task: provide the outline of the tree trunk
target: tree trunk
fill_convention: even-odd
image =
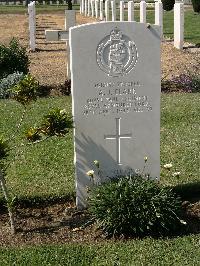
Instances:
[[[72,0],[67,0],[68,10],[72,10]]]
[[[5,199],[6,200],[9,214],[11,229],[11,233],[13,234],[17,233],[16,232],[15,228],[14,215],[10,206],[9,205],[9,197],[5,181],[1,168],[0,171],[0,181],[2,188]]]

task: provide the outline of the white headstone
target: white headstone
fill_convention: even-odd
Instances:
[[[110,20],[110,13],[109,15],[110,9],[109,11],[110,4],[109,6],[110,2],[111,1],[107,0],[105,2],[105,20],[108,21]]]
[[[91,16],[91,3],[90,5],[91,0],[88,0],[88,14],[86,15]]]
[[[156,2],[155,3],[155,25],[157,25],[161,27],[161,35],[162,37],[163,29],[163,5],[161,0],[160,0]]]
[[[74,27],[76,24],[76,15],[75,10],[65,10],[65,30],[69,31],[70,26],[71,27]]]
[[[95,2],[95,17],[98,18],[98,8],[99,0],[94,0]]]
[[[130,22],[102,22],[78,26],[70,29],[71,69],[73,106],[73,114],[75,125],[74,133],[77,204],[78,208],[84,208],[86,204],[87,190],[93,183],[90,177],[85,173],[94,168],[93,160],[99,160],[102,172],[96,177],[95,182],[100,183],[117,176],[142,173],[144,165],[144,157],[148,156],[148,163],[145,172],[153,178],[159,178],[160,170],[160,49],[160,28],[154,25],[149,27],[142,23]]]
[[[178,48],[176,49],[181,49],[183,48],[184,34],[184,4],[182,3],[175,3],[174,8],[174,47]]]
[[[88,8],[87,9],[88,0],[85,0],[85,16],[87,16]]]
[[[36,21],[35,14],[35,2],[31,2],[28,6],[29,22],[29,42],[31,51],[35,51],[36,47],[36,35],[35,37],[36,31],[36,23],[35,19]]]
[[[124,1],[120,1],[120,21],[124,21]]]
[[[134,21],[134,1],[129,1],[128,4],[128,21]]]
[[[111,7],[112,21],[116,21],[116,2],[117,1],[113,0],[111,2]]]
[[[100,20],[103,20],[104,18],[103,11],[104,13],[103,5],[104,7],[104,2],[103,1],[105,0],[100,0]]]
[[[68,31],[70,27],[74,27],[76,24],[76,14],[75,10],[65,10],[65,30]],[[67,59],[67,76],[69,80],[71,78],[70,67],[70,51],[69,42],[67,39],[66,43]]]
[[[90,16],[94,17],[94,0],[91,0],[91,13],[92,15]]]
[[[81,9],[83,15],[84,13],[85,8],[84,1],[84,0],[81,0],[81,7],[82,5]]]
[[[140,3],[140,22],[142,23],[146,23],[146,2],[142,0]]]

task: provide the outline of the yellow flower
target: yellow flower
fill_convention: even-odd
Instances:
[[[89,170],[86,174],[91,177],[93,177],[94,173],[94,170]]]
[[[180,172],[175,172],[171,175],[174,177],[180,176]]]
[[[147,162],[148,158],[146,155],[144,158],[145,164]]]
[[[168,169],[172,168],[172,163],[167,163],[169,164],[166,164],[163,166],[164,168],[170,170]]]
[[[90,192],[91,188],[90,190],[90,187],[86,186],[86,191],[87,193]]]
[[[96,168],[99,168],[99,161],[98,160],[94,160],[94,164],[98,167]]]
[[[61,111],[60,109],[60,113],[61,115],[66,114],[66,109],[62,109]]]

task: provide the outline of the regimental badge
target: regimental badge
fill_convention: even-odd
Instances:
[[[137,62],[138,58],[138,54],[136,46],[134,42],[127,36],[123,34],[122,33],[118,28],[114,28],[111,32],[109,36],[108,34],[99,44],[97,48],[97,63],[101,70],[107,74],[109,76],[116,77],[123,76],[129,73],[135,66]]]

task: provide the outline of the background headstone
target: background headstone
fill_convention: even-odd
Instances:
[[[124,21],[124,1],[120,1],[120,21]]]
[[[112,1],[111,2],[111,7],[112,21],[116,21],[116,1],[114,0]]]
[[[110,2],[111,1],[107,0],[105,2],[105,20],[108,21],[110,20],[110,9],[109,11],[110,7]]]
[[[140,22],[142,23],[146,23],[146,2],[142,0],[140,3]]]
[[[87,187],[92,185],[90,177],[86,175],[87,170],[94,169],[93,160],[99,160],[102,171],[95,182],[104,182],[106,179],[121,175],[142,173],[144,165],[144,156],[148,157],[146,172],[153,178],[159,178],[160,168],[160,47],[160,28],[156,25],[148,27],[144,23],[129,22],[103,22],[78,26],[70,29],[71,69],[73,106],[73,113],[75,124],[74,138],[75,142],[75,157],[77,204],[78,208],[86,207]]]
[[[134,1],[129,1],[128,4],[128,21],[134,21]]]
[[[157,25],[161,27],[161,37],[163,34],[163,5],[161,0],[157,0],[159,1],[155,2],[155,25]]]
[[[35,1],[28,4],[29,26],[29,43],[31,51],[35,51],[36,47],[36,16],[35,5]]]
[[[65,30],[68,31],[69,31],[69,28],[75,26],[76,24],[76,11],[74,10],[65,10]],[[69,42],[67,39],[66,43],[67,57],[67,76],[69,80],[71,78],[70,67],[70,51]]]
[[[174,6],[174,47],[178,48],[176,49],[181,49],[183,48],[184,36],[184,4],[179,2],[176,2]]]
[[[100,20],[103,20],[104,16],[103,11],[104,13],[104,7],[103,9],[104,4],[103,0],[100,0]]]

